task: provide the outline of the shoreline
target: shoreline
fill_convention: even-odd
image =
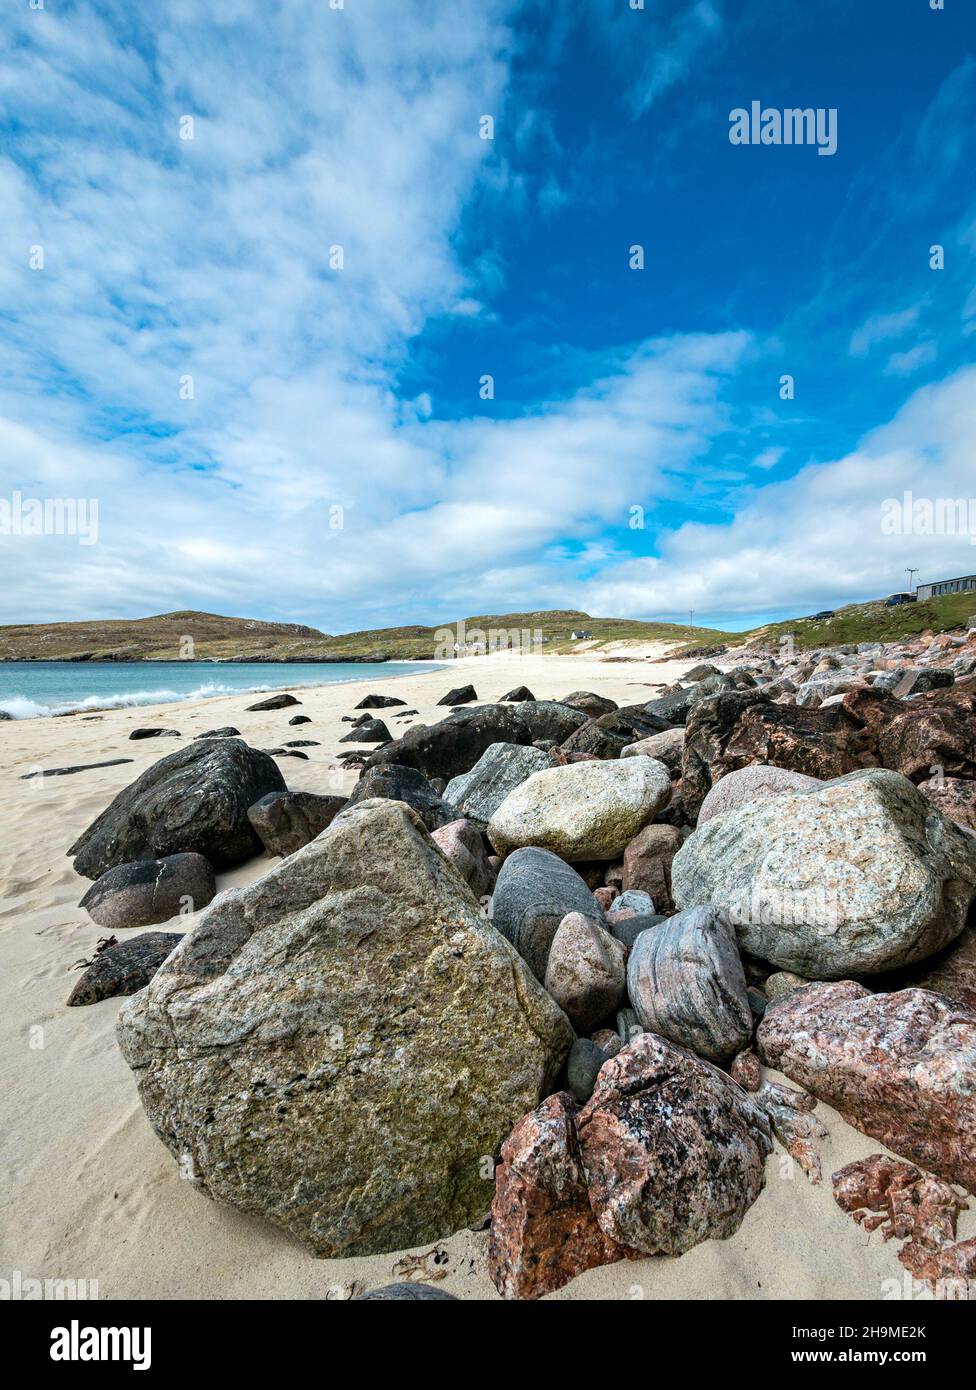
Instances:
[[[338,767],[339,740],[350,728],[342,720],[378,679],[295,687],[301,705],[249,714],[245,692],[171,704],[118,708],[70,719],[0,721],[0,873],[6,885],[0,908],[0,1076],[9,1120],[0,1139],[7,1174],[5,1219],[0,1224],[0,1266],[28,1276],[95,1280],[103,1298],[347,1299],[360,1290],[408,1277],[418,1261],[423,1278],[447,1270],[439,1286],[463,1299],[499,1300],[487,1272],[487,1232],[460,1230],[436,1242],[448,1261],[434,1265],[429,1249],[323,1261],[270,1224],[217,1204],[182,1181],[178,1167],[152,1131],[114,1037],[120,997],[80,1008],[66,1008],[78,960],[90,956],[103,932],[78,905],[90,883],[76,874],[65,851],[120,791],[156,761],[207,728],[232,723],[254,747],[271,748],[294,736],[315,739],[307,761],[286,757],[278,763],[291,790],[348,795],[359,773]],[[822,1146],[824,1184],[813,1188],[779,1147],[766,1162],[766,1188],[732,1239],[706,1242],[681,1257],[627,1261],[590,1270],[550,1297],[554,1300],[837,1298],[855,1300],[900,1296],[905,1273],[892,1246],[857,1226],[832,1200],[830,1172],[882,1148],[821,1105],[817,1113],[831,1133]],[[376,711],[395,738],[407,728],[449,717],[438,701],[453,686],[472,681],[484,704],[523,682],[541,699],[590,688],[623,704],[636,703],[696,663],[691,660],[608,662],[582,656],[461,657],[434,671],[406,673],[386,689],[409,704]],[[218,891],[253,882],[279,860],[260,857],[217,875]],[[25,773],[125,756],[132,761],[64,776],[20,780]],[[128,741],[132,727],[154,720],[153,710],[183,737]],[[959,1239],[976,1235],[976,1211],[960,1218]],[[187,921],[176,919],[152,930],[186,930]],[[293,729],[288,720],[298,712],[312,721]]]

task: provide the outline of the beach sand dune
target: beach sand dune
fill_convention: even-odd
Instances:
[[[3,1106],[0,1278],[96,1280],[100,1298],[347,1298],[360,1288],[446,1269],[442,1286],[462,1298],[497,1298],[486,1272],[486,1233],[458,1232],[441,1243],[448,1262],[436,1266],[426,1250],[324,1262],[269,1225],[213,1203],[187,1183],[145,1119],[130,1072],[114,1041],[117,998],[86,1008],[66,1009],[74,962],[91,955],[101,932],[76,905],[89,883],[76,875],[64,851],[119,790],[176,745],[176,740],[129,741],[133,727],[157,724],[179,729],[185,741],[204,729],[233,724],[255,747],[272,748],[293,737],[317,739],[307,762],[289,758],[279,762],[290,788],[325,793],[347,793],[358,775],[335,767],[339,739],[350,727],[340,721],[371,688],[403,698],[425,723],[445,716],[435,703],[449,688],[472,681],[484,701],[524,683],[541,699],[587,688],[627,704],[652,697],[654,684],[671,680],[692,662],[602,661],[593,657],[487,657],[451,662],[444,670],[390,680],[296,689],[302,707],[247,714],[256,697],[244,694],[164,706],[110,710],[97,715],[0,723],[0,1094]],[[779,1146],[767,1162],[767,1186],[732,1239],[699,1246],[683,1257],[627,1262],[586,1273],[554,1298],[663,1299],[685,1298],[894,1299],[921,1295],[879,1233],[868,1235],[832,1202],[829,1172],[880,1148],[821,1105],[817,1113],[831,1132],[822,1149],[825,1184],[813,1188]],[[21,780],[26,772],[125,757],[132,763],[48,779]],[[275,862],[260,858],[218,878],[220,888],[252,880]],[[960,1219],[959,1239],[976,1235],[976,1212]],[[296,711],[313,721],[296,729],[287,724]],[[400,729],[392,710],[381,712],[395,735]]]

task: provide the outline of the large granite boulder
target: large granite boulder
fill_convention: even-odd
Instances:
[[[513,790],[488,822],[488,837],[499,853],[529,845],[547,848],[569,861],[616,859],[643,826],[649,823],[670,798],[671,782],[667,768],[656,760],[638,757],[613,762],[591,761],[575,763],[536,773]]]
[[[309,792],[275,792],[262,798],[249,808],[248,816],[268,855],[285,857],[297,851],[323,831],[347,803],[347,797],[320,795]]]
[[[755,764],[728,773],[712,786],[701,805],[697,821],[698,826],[702,826],[715,817],[753,801],[765,801],[773,797],[815,790],[824,784],[819,780],[784,768]]]
[[[654,1033],[642,1033],[602,1066],[592,1097],[580,1113],[577,1127],[591,1205],[602,1230],[614,1243],[642,1254],[680,1255],[706,1239],[724,1239],[734,1234],[764,1185],[764,1161],[772,1149],[771,1126],[762,1108],[725,1074]]]
[[[685,732],[683,726],[664,730],[626,745],[621,751],[621,757],[646,756],[660,760],[668,767],[673,779],[680,777],[681,773]]]
[[[929,778],[937,767],[945,778],[960,777],[971,781],[976,778],[976,693],[970,690],[948,689],[922,695],[906,704],[894,700],[895,714],[878,729],[879,762],[915,781]]]
[[[494,925],[516,949],[539,981],[544,980],[552,940],[561,921],[570,913],[580,913],[601,927],[605,920],[603,910],[582,877],[558,856],[544,849],[528,847],[517,851],[505,859],[498,876],[491,904],[491,916]]]
[[[917,784],[920,790],[944,815],[971,830],[976,830],[976,781],[937,774]]]
[[[811,985],[769,1006],[756,1034],[760,1055],[765,1064],[776,1068],[835,1109],[857,1129],[949,1181],[976,1193],[976,1016],[939,994],[913,988],[890,994],[873,994],[852,980]]]
[[[310,1245],[319,1257],[370,1254],[430,1243],[482,1218],[492,1197],[490,1158],[519,1119],[546,1093],[572,1041],[571,1026],[504,939],[481,915],[468,887],[432,842],[418,816],[403,804],[380,800],[347,807],[317,839],[248,886],[222,894],[143,992],[123,1005],[118,1024],[119,1046],[136,1075],[141,1101],[156,1132],[201,1191],[240,1210],[265,1216]]]
[[[744,973],[731,923],[709,907],[689,908],[637,937],[627,965],[627,993],[643,1027],[711,1061],[724,1062],[748,1045],[754,1028]]]
[[[159,760],[119,794],[69,850],[77,873],[94,880],[114,866],[139,859],[157,859],[189,851],[203,855],[216,869],[235,865],[261,852],[261,844],[249,820],[248,808],[267,793],[288,790],[274,759],[236,738],[193,741]]]
[[[486,705],[456,713],[433,725],[418,726],[371,755],[366,765],[370,767],[388,763],[414,767],[429,778],[440,777],[449,780],[469,772],[492,744],[505,743],[528,745],[543,739],[561,743],[573,729],[587,721],[583,712],[553,702],[527,701],[520,703]]]
[[[489,746],[470,771],[452,779],[445,789],[444,797],[463,815],[484,828],[492,816],[512,790],[534,773],[552,767],[552,760],[547,753],[532,746],[498,742]]]
[[[448,824],[458,818],[457,808],[441,797],[422,774],[412,767],[392,764],[366,768],[348,799],[350,805],[378,798],[404,802],[417,812],[427,829],[431,831]]]
[[[976,839],[945,817],[904,777],[883,769],[870,769],[827,782],[817,790],[744,805],[708,821],[687,839],[672,863],[672,889],[679,908],[712,903],[732,919],[742,945],[749,954],[812,979],[831,979],[906,966],[941,950],[961,933],[976,886]]]
[[[118,865],[100,876],[78,903],[99,926],[113,931],[163,923],[178,915],[188,915],[209,905],[216,892],[215,876],[210,864],[201,854],[182,853],[160,859],[140,860]]]

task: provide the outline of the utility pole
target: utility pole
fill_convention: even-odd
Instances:
[[[909,592],[913,592],[913,585],[912,576],[918,572],[918,567],[905,567],[909,577]]]
[[[694,610],[689,610],[689,626],[694,626]]]

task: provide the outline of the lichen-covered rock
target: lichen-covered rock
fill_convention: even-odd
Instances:
[[[590,1205],[575,1125],[576,1106],[570,1094],[556,1093],[520,1122],[502,1147],[502,1163],[496,1174],[496,1189],[488,1247],[488,1267],[491,1278],[502,1297],[509,1299],[533,1299],[558,1289],[585,1270],[624,1259],[628,1254],[602,1232]]]
[[[537,846],[551,850],[567,860],[614,859],[668,801],[671,783],[666,766],[652,759],[638,757],[614,762],[581,762],[536,773],[513,790],[488,822],[488,839],[501,852],[527,846]]]
[[[515,1124],[546,1093],[573,1039],[569,1023],[505,941],[480,914],[470,890],[432,842],[416,814],[402,804],[380,800],[347,807],[317,839],[248,886],[221,894],[143,992],[123,1005],[118,1024],[119,1046],[136,1075],[142,1103],[156,1132],[201,1190],[239,1210],[263,1215],[309,1244],[321,1256],[367,1254],[429,1243],[481,1218],[492,1195],[485,1165]]]
[[[887,770],[871,769],[828,782],[815,791],[750,803],[712,819],[687,839],[672,863],[672,884],[678,907],[710,903],[729,914],[743,946],[751,955],[812,978],[832,979],[911,964],[940,950],[961,933],[976,886],[976,840],[938,812],[907,779]]]
[[[627,745],[621,750],[621,757],[646,756],[654,758],[664,763],[668,768],[673,778],[680,776],[685,734],[684,727],[678,726],[649,736]]]
[[[891,994],[872,994],[854,981],[813,985],[770,1006],[756,1033],[760,1057],[837,1110],[854,1127],[885,1144],[892,1151],[976,1192],[976,1017],[938,994],[914,988]]]
[[[674,910],[672,886],[672,866],[674,858],[683,843],[682,833],[673,825],[650,824],[644,827],[625,848],[623,862],[623,885],[625,890],[641,890],[649,894],[656,908],[667,914]]]
[[[638,935],[627,965],[627,989],[632,1004],[644,1027],[714,1062],[724,1061],[743,1049],[752,1038],[753,1022],[746,990],[746,982],[733,930],[728,921],[709,907],[689,909]]]
[[[444,796],[465,817],[475,822],[483,829],[499,806],[512,791],[534,773],[553,766],[549,754],[532,746],[504,743],[491,744],[470,771],[452,779],[447,785]]]
[[[734,1234],[764,1185],[764,1160],[773,1148],[769,1122],[763,1110],[725,1074],[653,1033],[641,1033],[602,1067],[592,1097],[579,1115],[578,1130],[592,1207],[604,1233],[613,1241],[641,1253],[681,1255],[705,1239],[724,1239]]]
[[[202,854],[216,868],[231,867],[261,852],[261,844],[249,820],[247,809],[267,793],[288,790],[274,759],[235,738],[221,738],[189,743],[151,765],[137,780],[121,791],[69,850],[77,873],[94,880],[114,866],[140,859],[160,859],[186,851]]]
[[[268,855],[285,857],[297,851],[323,831],[347,803],[346,797],[317,795],[309,792],[276,792],[263,797],[248,809],[248,817]]]
[[[100,947],[76,983],[67,1001],[69,1007],[91,1005],[107,998],[133,994],[146,986],[167,957],[184,937],[178,933],[148,932],[121,942],[110,940]]]
[[[545,988],[564,1011],[578,1033],[587,1032],[616,1011],[624,996],[626,975],[626,948],[589,917],[575,911],[567,915],[560,924],[552,940],[545,975]]]
[[[100,876],[83,897],[79,906],[86,910],[96,924],[112,931],[159,924],[179,914],[188,915],[207,906],[216,894],[216,884],[212,867],[203,856],[195,853],[182,853],[160,859],[144,860],[118,865]]]
[[[567,914],[578,912],[602,927],[604,914],[586,883],[574,869],[550,851],[528,847],[517,851],[505,859],[497,879],[491,905],[491,917],[494,925],[516,949],[539,981],[544,979],[552,940],[560,923]]]
[[[819,779],[791,771],[785,768],[754,764],[728,773],[712,785],[703,802],[698,815],[697,825],[702,826],[713,818],[753,801],[766,801],[775,797],[815,790],[823,784]]]

